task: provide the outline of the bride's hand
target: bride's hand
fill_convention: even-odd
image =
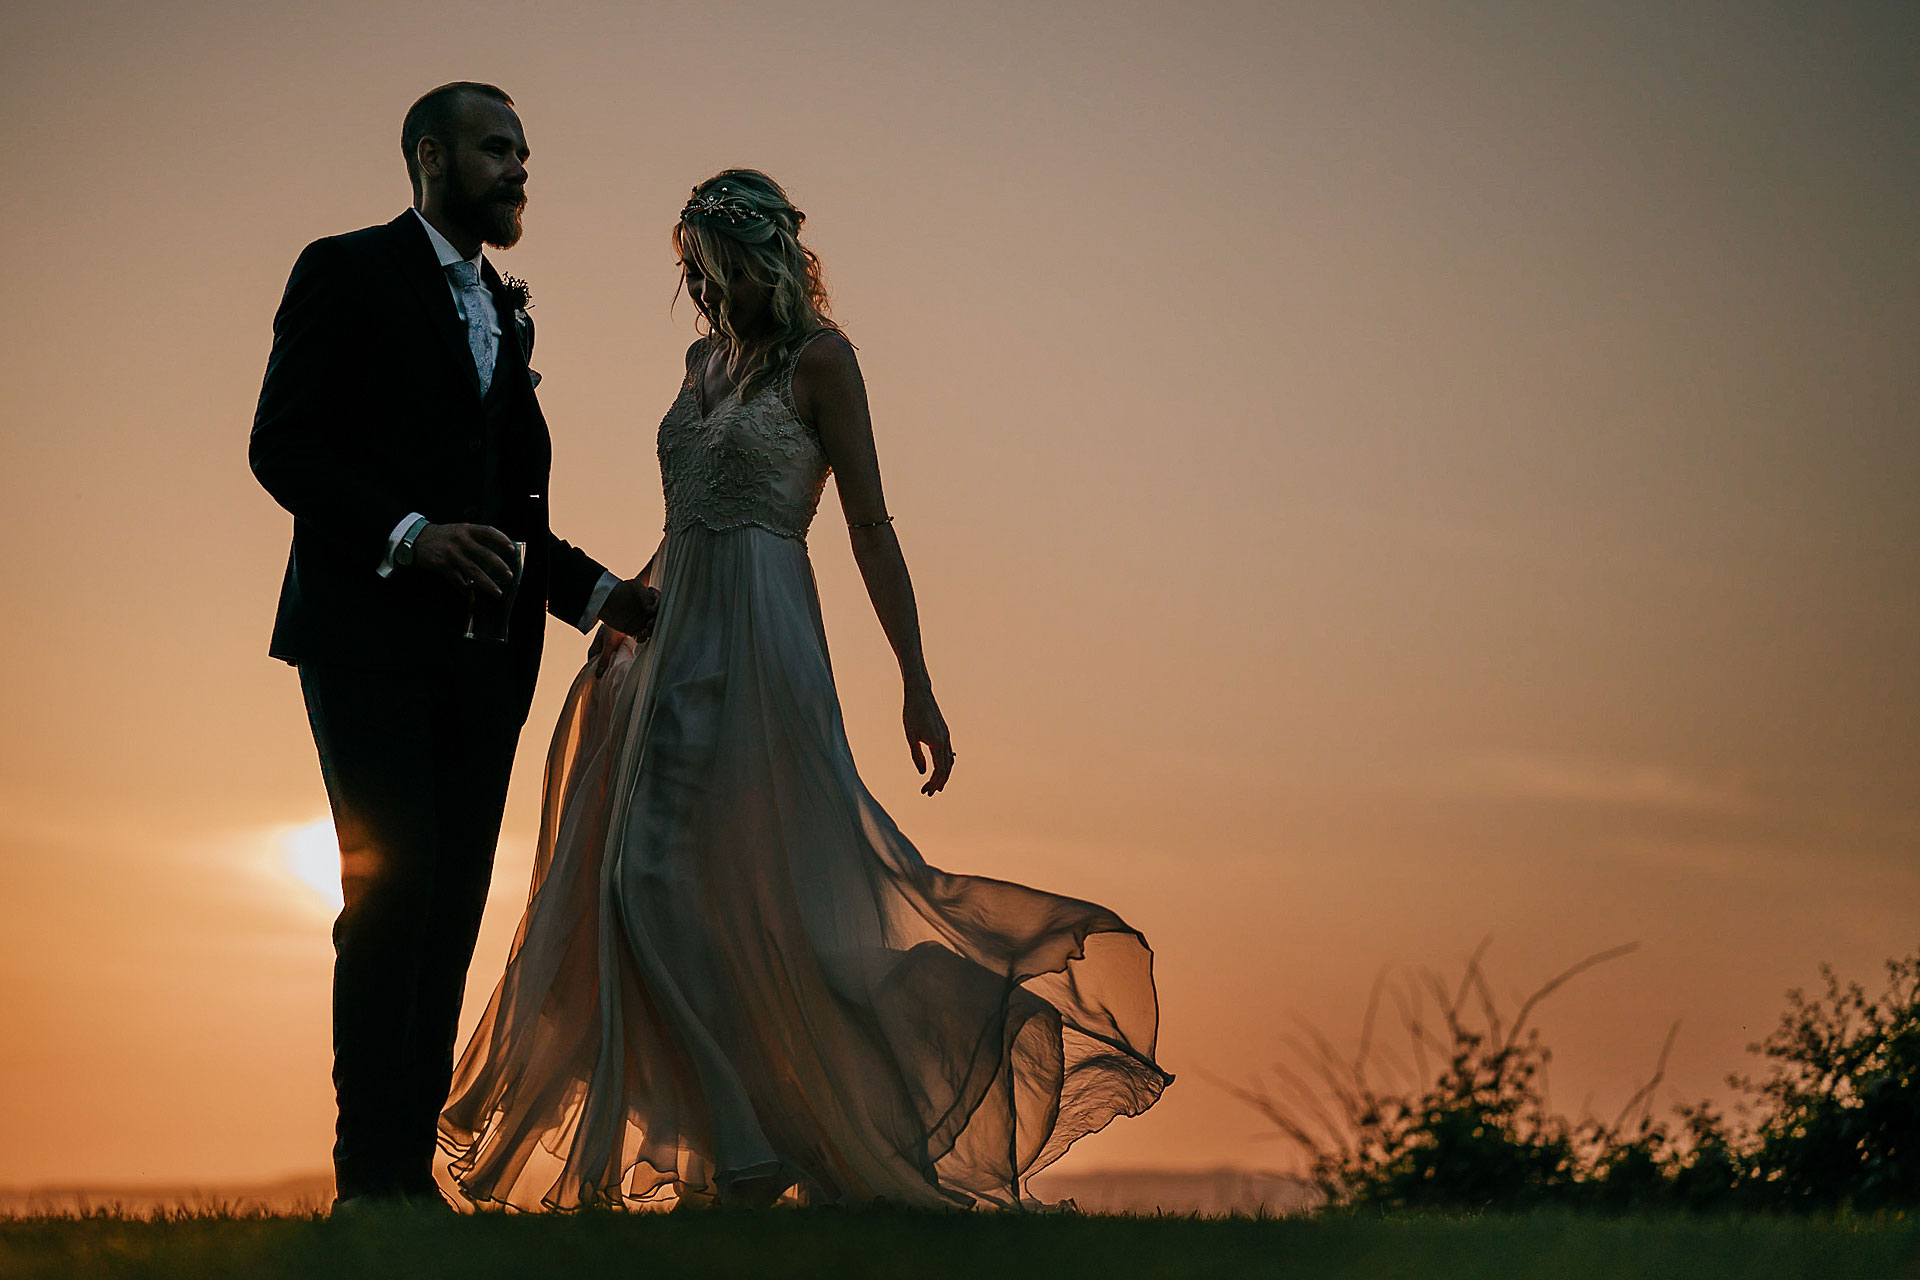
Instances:
[[[610,669],[614,658],[628,635],[603,622],[590,643],[588,657],[594,664],[596,675],[605,675]]]
[[[908,688],[903,715],[904,727],[916,771],[927,774],[927,756],[931,755],[934,770],[919,790],[930,796],[943,789],[952,771],[955,758],[948,728],[930,687]]]

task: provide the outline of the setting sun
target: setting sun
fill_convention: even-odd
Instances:
[[[280,864],[311,896],[311,900],[333,912],[340,910],[343,901],[340,880],[338,847],[333,825],[328,818],[283,831],[279,841]]]

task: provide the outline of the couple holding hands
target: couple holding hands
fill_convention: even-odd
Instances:
[[[947,784],[955,753],[925,665],[911,583],[886,507],[857,356],[830,316],[818,259],[799,239],[804,216],[764,173],[729,169],[698,185],[670,231],[683,283],[704,324],[658,433],[666,533],[643,572],[626,581],[551,532],[547,491],[552,445],[538,402],[525,290],[485,258],[519,241],[530,151],[512,100],[497,87],[461,81],[423,95],[401,128],[414,205],[390,223],[314,242],[297,259],[278,312],[249,452],[254,475],[295,522],[271,654],[296,665],[340,844],[345,905],[333,929],[337,1206],[464,1202],[532,1209],[770,1203],[1001,1207],[1030,1204],[1024,1180],[1116,1115],[1143,1112],[1171,1079],[1154,1061],[1157,1008],[1145,938],[1100,905],[929,866],[859,780],[841,719],[805,537],[831,472],[873,607],[901,666],[904,734],[929,796]],[[461,999],[485,904],[514,751],[532,699],[547,613],[595,637],[551,738],[531,894],[502,978],[465,1051],[456,1054]]]

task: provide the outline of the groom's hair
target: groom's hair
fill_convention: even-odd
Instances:
[[[423,192],[422,176],[418,167],[417,154],[418,144],[423,138],[432,137],[446,145],[452,141],[451,136],[458,126],[458,112],[461,99],[468,94],[483,96],[513,108],[514,102],[507,93],[493,85],[479,82],[461,81],[438,86],[420,97],[409,109],[402,122],[401,144],[417,203]]]

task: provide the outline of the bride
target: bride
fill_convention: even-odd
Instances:
[[[686,378],[658,430],[667,530],[644,576],[661,597],[650,637],[602,632],[569,693],[551,745],[531,895],[504,974],[461,1061],[439,1125],[450,1177],[467,1199],[528,1209],[683,1202],[1009,1206],[1025,1203],[1024,1179],[1113,1118],[1146,1110],[1171,1079],[1153,1060],[1157,1013],[1146,940],[1111,912],[1092,903],[929,867],[868,792],[854,768],[833,681],[805,538],[831,470],[871,601],[902,668],[906,739],[929,796],[947,784],[956,757],[925,666],[910,579],[887,512],[855,349],[829,318],[818,258],[797,239],[804,218],[774,181],[755,170],[728,170],[696,187],[671,235],[687,288],[709,331],[688,349]]]

